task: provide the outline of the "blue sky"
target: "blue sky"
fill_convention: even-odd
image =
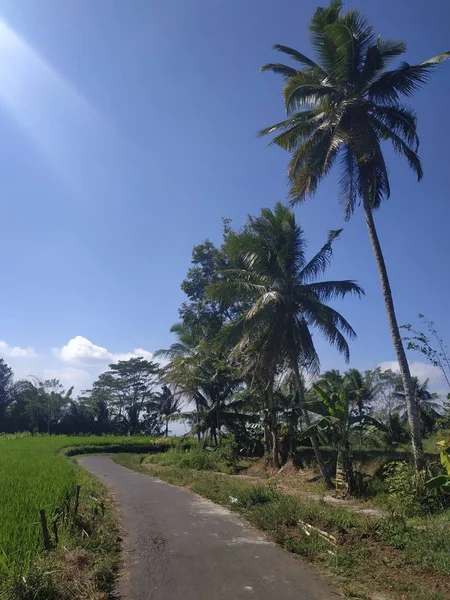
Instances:
[[[0,0],[0,161],[1,167],[3,288],[0,300],[0,352],[20,375],[59,376],[65,384],[84,388],[111,360],[136,353],[151,352],[172,342],[169,330],[183,297],[179,286],[189,266],[192,246],[206,238],[219,242],[222,216],[231,217],[237,226],[250,214],[287,197],[285,174],[288,155],[254,136],[257,130],[283,118],[280,78],[257,72],[260,65],[276,58],[270,46],[278,42],[312,54],[306,26],[318,0],[140,0],[126,1],[88,0]],[[388,151],[392,196],[375,217],[390,273],[400,323],[410,321],[421,311],[434,320],[445,338],[450,340],[450,326],[446,312],[448,292],[448,155],[450,64],[445,64],[412,102],[418,114],[425,179],[418,185],[405,166]],[[395,359],[384,313],[378,277],[361,213],[344,226],[337,200],[337,177],[333,174],[322,184],[315,198],[295,211],[314,250],[323,243],[328,229],[345,228],[337,245],[329,278],[354,278],[366,289],[366,298],[337,305],[359,334],[352,346],[352,365],[366,369]],[[354,1],[347,4],[362,9],[382,35],[407,40],[409,62],[418,62],[447,49],[450,8],[439,0],[412,3],[405,0]],[[333,350],[318,341],[324,368],[345,366]],[[412,354],[416,373],[431,377],[436,390],[442,386],[439,376]]]

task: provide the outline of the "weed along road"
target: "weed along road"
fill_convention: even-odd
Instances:
[[[125,531],[124,550],[124,574],[119,583],[118,595],[123,600],[240,600],[255,598],[261,600],[336,600],[336,596],[303,563],[276,546],[234,514],[223,508],[186,491],[167,484],[149,476],[136,473],[119,466],[106,456],[80,457],[79,462],[108,486],[118,503]]]

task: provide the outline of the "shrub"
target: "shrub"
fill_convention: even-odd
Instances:
[[[444,509],[448,506],[448,498],[441,496],[437,496],[427,489],[426,481],[436,472],[437,465],[433,463],[429,463],[425,469],[418,473],[416,473],[412,465],[402,461],[388,463],[384,469],[384,475],[386,487],[389,494],[388,507],[394,517],[405,518],[434,513]]]
[[[211,451],[198,448],[193,448],[189,450],[170,449],[163,454],[157,455],[150,455],[144,459],[144,463],[153,463],[168,467],[174,467],[186,469],[213,471],[217,471],[227,473],[233,473],[233,468],[223,458],[218,451]]]

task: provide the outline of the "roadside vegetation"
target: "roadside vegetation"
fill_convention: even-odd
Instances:
[[[174,440],[143,437],[113,436],[96,437],[38,436],[24,435],[0,436],[0,597],[7,599],[58,599],[102,597],[111,591],[118,557],[118,528],[106,489],[64,455],[99,452],[134,451],[146,452],[166,449],[174,444]],[[46,552],[40,517],[40,509],[45,509],[52,550]],[[79,507],[75,515],[76,485],[80,485]]]
[[[450,548],[450,514],[446,512],[411,518],[406,516],[410,508],[414,514],[423,513],[422,507],[410,498],[411,505],[404,506],[407,495],[392,496],[385,515],[369,514],[352,509],[352,504],[329,504],[315,494],[321,489],[304,481],[298,485],[301,493],[295,493],[295,487],[288,485],[288,491],[284,488],[286,481],[283,476],[237,476],[212,472],[209,466],[205,471],[175,466],[162,466],[163,456],[146,458],[138,455],[118,454],[113,458],[119,464],[192,491],[243,515],[247,520],[289,551],[302,557],[329,581],[335,591],[347,597],[366,599],[378,598],[397,599],[441,600],[450,597],[450,565],[448,559]],[[410,468],[401,485],[405,486],[412,476]],[[393,485],[396,478],[388,479],[386,485]]]
[[[97,598],[110,592],[116,563],[117,531],[106,491],[75,467],[70,455],[109,451],[122,464],[188,488],[241,513],[290,551],[297,552],[333,578],[349,597],[369,598],[372,590],[381,590],[396,598],[449,599],[450,453],[450,402],[429,389],[429,382],[412,377],[406,352],[419,352],[450,381],[450,361],[444,341],[432,321],[419,314],[421,325],[399,325],[382,248],[375,225],[376,212],[391,195],[385,141],[405,160],[419,181],[422,177],[416,114],[406,103],[450,55],[448,51],[417,64],[391,65],[407,51],[404,41],[382,39],[357,10],[345,10],[341,0],[331,0],[328,6],[316,8],[309,27],[315,57],[278,44],[274,46],[291,64],[271,63],[260,68],[283,77],[279,122],[260,131],[289,154],[288,177],[290,206],[279,203],[247,218],[239,227],[224,218],[222,240],[216,244],[207,239],[193,248],[192,265],[181,285],[186,297],[179,309],[179,321],[172,326],[173,343],[150,360],[141,357],[115,362],[76,398],[56,380],[16,379],[10,367],[0,358],[0,471],[0,591],[6,599]],[[380,279],[398,370],[345,368],[322,371],[317,340],[326,342],[349,364],[355,335],[350,316],[356,310],[364,310],[364,289],[352,277],[352,265],[347,263],[345,280],[329,278],[334,248],[346,240],[343,229],[324,230],[323,245],[309,246],[301,215],[292,208],[315,195],[323,178],[337,165],[340,171],[338,196],[347,221],[358,209],[363,212]],[[45,549],[38,513],[43,507],[52,525],[55,519],[60,532],[51,530],[53,550]],[[379,509],[370,516],[357,509],[356,501]],[[69,566],[77,576],[72,597],[68,593]],[[169,438],[176,424],[185,426],[184,438]],[[75,511],[74,492],[81,482],[80,512]],[[300,483],[286,482],[286,471]]]

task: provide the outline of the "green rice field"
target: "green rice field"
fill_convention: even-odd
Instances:
[[[0,581],[13,571],[20,574],[26,571],[32,559],[44,549],[39,519],[40,509],[45,508],[50,518],[57,508],[63,504],[69,496],[73,495],[76,484],[76,465],[66,456],[81,453],[142,451],[163,450],[174,444],[174,439],[168,439],[144,437],[96,436],[40,436],[20,435],[16,436],[0,436]]]

